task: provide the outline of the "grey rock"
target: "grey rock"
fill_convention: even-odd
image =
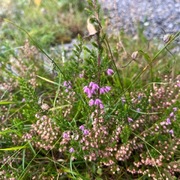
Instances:
[[[174,33],[180,30],[180,0],[99,0],[99,2],[106,13],[110,19],[111,27],[110,32],[114,30],[115,29],[123,30],[128,33],[132,33],[133,34],[137,32],[137,24],[138,24],[144,28],[144,34],[149,38],[153,38],[151,37],[162,35],[164,32],[169,33]]]

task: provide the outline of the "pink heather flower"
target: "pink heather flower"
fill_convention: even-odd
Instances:
[[[128,118],[128,122],[130,122],[128,123],[133,122],[133,119],[129,117]]]
[[[176,112],[178,109],[179,108],[175,107],[172,109]]]
[[[95,99],[94,104],[95,105],[99,106],[101,110],[102,109],[104,108],[104,107],[101,100],[99,99]]]
[[[91,98],[94,93],[95,95],[96,91],[96,90],[100,89],[99,88],[98,84],[94,83],[95,82],[90,82],[89,86],[90,87],[86,86],[82,89],[85,91],[83,92],[87,94],[88,98]]]
[[[136,111],[139,112],[142,110],[139,108],[137,108]]]
[[[80,75],[79,73],[79,78],[83,78],[84,74],[82,72]]]
[[[64,81],[63,86],[66,87],[71,88],[71,82],[69,81]]]
[[[103,104],[99,104],[100,109],[104,109],[104,105]]]
[[[66,87],[65,93],[66,92],[70,91],[69,90],[67,90],[72,88],[71,83],[70,81],[64,81],[63,86]]]
[[[180,82],[179,83],[178,81],[177,86],[180,87]]]
[[[93,99],[90,99],[89,104],[89,106],[93,106],[95,103]]]
[[[107,86],[100,88],[100,94],[104,94],[110,91],[111,89],[111,87],[110,86]]]
[[[84,125],[82,125],[78,128],[83,131],[84,131],[85,128]]]
[[[103,87],[101,88],[100,89],[100,94],[105,94],[106,92],[105,93],[105,88]]]
[[[168,125],[171,124],[170,118],[167,118],[166,121],[167,126]]]
[[[105,86],[106,92],[108,92],[112,89],[111,88],[110,86]]]
[[[74,148],[71,147],[69,150],[70,153],[73,153],[74,152]]]
[[[108,76],[112,76],[114,73],[115,72],[111,69],[107,69],[106,73],[107,73]]]
[[[89,99],[90,98],[92,97],[92,94],[90,88],[89,89],[86,85],[83,89],[84,90],[84,94],[85,92]]]
[[[63,86],[66,87],[68,86],[68,82],[66,81],[64,81]]]
[[[63,133],[63,138],[66,139],[70,138],[69,137],[69,134],[66,132]]]
[[[91,89],[91,93],[94,94],[96,90],[100,89],[99,88],[98,84],[94,83],[95,82],[90,82],[89,86]]]
[[[171,130],[169,130],[169,132],[172,136],[174,133],[174,132],[171,128]]]
[[[170,117],[174,117],[174,112],[171,112],[170,115]]]
[[[99,99],[95,99],[95,100],[94,104],[97,105],[102,104],[102,101]]]
[[[84,135],[88,135],[89,134],[89,130],[85,129],[83,132]]]

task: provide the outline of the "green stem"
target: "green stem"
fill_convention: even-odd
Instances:
[[[113,54],[108,41],[105,37],[105,43],[107,47],[110,54],[110,57],[114,67],[117,73],[119,82],[122,89],[123,91],[124,89],[124,87],[123,82],[120,76],[118,69],[114,60]]]

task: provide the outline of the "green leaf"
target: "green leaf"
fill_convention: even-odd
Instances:
[[[99,168],[98,167],[97,174],[101,176],[102,174],[102,170],[103,169]]]
[[[43,80],[52,84],[59,85],[59,84],[44,77],[42,77],[38,75],[36,76]]]
[[[97,43],[96,42],[92,42],[92,45],[96,48],[98,49],[99,47]]]
[[[131,133],[131,130],[129,126],[128,125],[124,125],[126,126],[124,127],[120,136],[123,143],[127,143]]]
[[[50,109],[48,110],[53,111],[60,109],[67,108],[65,107],[70,107],[72,105],[69,104],[67,105],[58,106]]]
[[[4,135],[9,134],[14,132],[14,133],[18,132],[16,130],[8,129],[6,130],[0,131],[0,135]]]
[[[0,149],[0,151],[11,151],[20,150],[26,148],[26,146],[15,146],[17,147],[4,148]]]
[[[0,105],[15,104],[15,102],[7,101],[0,101]]]
[[[83,49],[86,51],[91,54],[91,50],[87,47],[84,46]]]

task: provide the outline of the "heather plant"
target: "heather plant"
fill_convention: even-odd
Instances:
[[[100,7],[97,1],[88,0],[88,6],[86,10],[89,17],[87,23],[88,35],[83,37],[78,36],[78,42],[74,47],[70,56],[60,60],[51,58],[31,36],[24,29],[20,28],[29,37],[30,41],[26,40],[20,51],[16,54],[12,53],[9,60],[3,60],[2,67],[0,89],[0,113],[1,117],[0,134],[1,139],[0,150],[0,173],[3,179],[126,179],[178,179],[180,171],[179,155],[180,139],[179,125],[180,121],[180,105],[179,101],[180,83],[180,77],[177,72],[161,71],[161,58],[168,57],[165,51],[174,40],[178,37],[179,33],[175,34],[161,49],[154,53],[156,49],[152,48],[152,55],[140,49],[132,49],[124,39],[128,37],[119,36],[123,39],[117,43],[117,38],[109,38],[102,26],[100,12]],[[49,59],[53,67],[52,72],[48,71],[41,59],[40,52]],[[130,63],[123,65],[125,52]]]

